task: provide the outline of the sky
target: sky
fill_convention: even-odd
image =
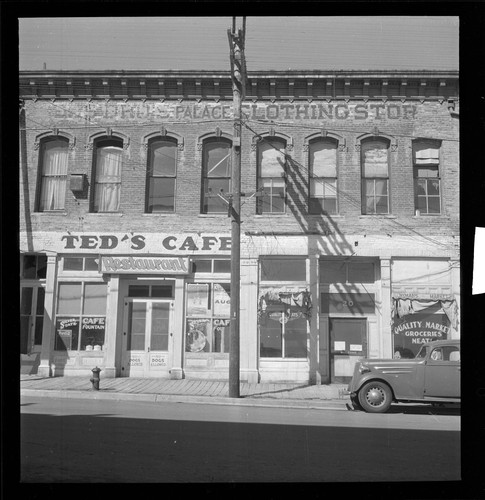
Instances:
[[[246,58],[248,71],[267,70],[409,70],[414,69],[457,70],[459,65],[459,17],[437,16],[349,16],[345,17],[247,16],[246,21]],[[232,17],[78,17],[66,18],[19,18],[19,70],[40,70],[44,68],[55,70],[229,70],[229,47],[227,33],[232,24]],[[242,27],[241,18],[237,18],[237,27]]]

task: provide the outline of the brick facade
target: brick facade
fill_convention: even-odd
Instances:
[[[449,280],[440,284],[443,299],[459,302],[459,282],[455,269],[459,256],[459,157],[457,73],[426,72],[377,74],[370,72],[339,74],[292,72],[278,75],[262,72],[250,76],[248,95],[243,103],[242,152],[242,237],[242,282],[251,290],[242,294],[241,324],[246,326],[250,339],[242,337],[242,376],[248,379],[332,381],[331,362],[321,343],[330,343],[328,317],[318,312],[320,291],[308,273],[306,281],[313,294],[313,315],[309,323],[309,358],[290,368],[281,360],[263,360],[258,351],[258,269],[260,256],[297,256],[306,259],[310,269],[327,256],[373,259],[376,267],[375,294],[385,307],[368,321],[369,356],[392,356],[390,323],[392,287],[385,274],[396,259],[449,261]],[[227,214],[201,214],[201,189],[202,141],[209,137],[232,137],[233,121],[229,76],[224,73],[145,74],[139,73],[67,73],[25,72],[20,75],[21,116],[20,121],[20,237],[22,254],[48,254],[56,266],[63,254],[100,254],[100,235],[143,234],[149,239],[158,235],[178,235],[177,245],[185,235],[230,235],[231,223]],[[286,213],[257,215],[257,150],[258,136],[284,138],[288,160]],[[147,154],[147,141],[156,135],[177,140],[177,169],[174,213],[145,213]],[[338,213],[313,215],[308,211],[308,141],[318,136],[337,139]],[[90,208],[93,179],[93,145],[98,137],[118,138],[123,142],[120,208],[116,213],[93,213]],[[389,215],[363,215],[361,207],[361,140],[380,136],[389,141]],[[39,167],[42,139],[56,134],[69,140],[67,191],[64,210],[38,212]],[[441,183],[441,213],[437,215],[418,215],[415,210],[412,141],[421,138],[441,140],[439,167]],[[120,294],[116,312],[117,320],[111,336],[110,375],[121,375],[121,325],[124,320]],[[185,322],[182,311],[177,322],[180,353],[173,355],[172,366],[177,377],[190,375],[183,349]],[[96,243],[85,248],[67,249],[61,237],[67,235],[94,235]],[[54,353],[50,342],[44,341],[39,363],[44,370],[52,369]],[[196,376],[225,377],[225,371],[210,372],[217,356],[192,373]],[[86,182],[83,192],[69,190],[70,174],[84,174]],[[419,282],[409,285],[427,297],[434,292]],[[145,246],[144,253],[167,254],[166,248]],[[44,321],[43,336],[53,336],[53,322],[49,331]],[[50,312],[55,317],[55,289]],[[181,295],[175,302],[179,308],[185,300]],[[185,287],[180,278],[175,287]],[[452,335],[459,336],[458,326]]]

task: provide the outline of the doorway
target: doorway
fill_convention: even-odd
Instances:
[[[348,383],[352,376],[355,363],[359,358],[367,357],[367,322],[366,318],[351,318],[347,319],[341,318],[330,318],[330,355],[331,383]]]
[[[20,315],[20,350],[21,354],[30,354],[36,352],[40,352],[42,342],[44,315],[44,308],[45,288],[41,285],[32,285],[30,286],[21,286]]]
[[[172,327],[173,323],[173,301],[169,300],[142,298],[126,298],[124,312],[122,366],[121,375],[136,377],[168,377],[171,363],[171,356],[173,337]]]

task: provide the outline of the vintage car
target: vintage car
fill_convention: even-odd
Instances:
[[[348,387],[351,401],[354,408],[374,413],[386,412],[394,402],[447,403],[460,403],[460,340],[438,340],[423,345],[416,356],[412,359],[375,359],[367,358],[358,360],[355,365],[353,375]]]

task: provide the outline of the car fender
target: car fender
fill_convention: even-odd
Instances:
[[[395,399],[395,397],[394,390],[391,384],[384,378],[378,376],[377,377],[375,373],[369,373],[359,378],[359,383],[357,387],[352,391],[349,393],[352,395],[356,395],[367,382],[376,381],[378,381],[385,384],[390,388],[392,395],[393,399]]]

